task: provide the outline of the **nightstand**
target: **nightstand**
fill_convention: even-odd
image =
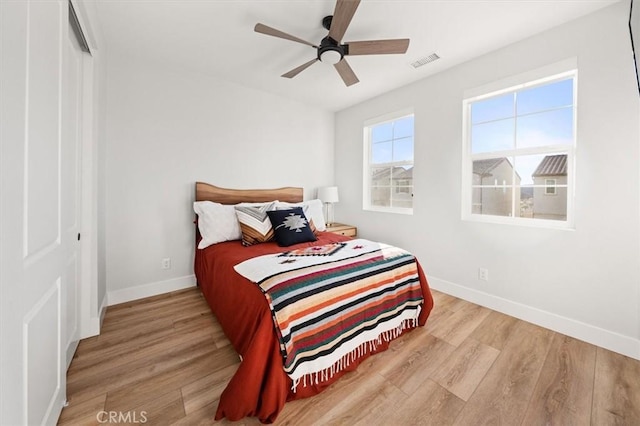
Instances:
[[[339,223],[332,223],[331,225],[327,225],[326,230],[328,232],[330,232],[345,236],[354,237],[354,239],[357,235],[357,227],[350,225],[343,224]]]

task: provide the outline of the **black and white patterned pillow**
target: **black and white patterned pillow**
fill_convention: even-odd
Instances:
[[[316,241],[316,238],[304,213],[302,207],[296,207],[288,210],[275,210],[267,212],[272,224],[278,245],[284,247],[299,243]]]

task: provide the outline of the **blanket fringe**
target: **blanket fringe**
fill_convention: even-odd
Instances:
[[[316,372],[304,375],[297,379],[293,380],[292,390],[294,394],[301,383],[303,387],[316,385],[331,379],[337,373],[348,367],[354,362],[363,356],[376,350],[378,346],[385,342],[389,342],[399,337],[405,329],[418,327],[418,318],[412,318],[404,321],[397,327],[379,334],[377,338],[363,343],[358,346],[353,350],[345,355],[330,367]]]

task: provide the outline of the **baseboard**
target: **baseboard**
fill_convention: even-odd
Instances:
[[[108,304],[108,295],[106,291],[99,309],[99,329],[101,329],[104,319],[106,312],[106,311]]]
[[[536,308],[476,290],[431,276],[428,278],[430,287],[439,291],[523,320],[566,335],[604,348],[632,358],[640,360],[640,340],[635,339],[588,324]]]
[[[70,343],[71,344],[67,347],[66,356],[66,364],[65,369],[66,367],[67,371],[72,361],[77,348],[78,347],[79,341],[74,341]]]
[[[196,285],[196,280],[194,275],[189,275],[163,281],[155,282],[142,285],[108,292],[108,306],[110,306],[152,296],[193,287]]]
[[[82,324],[81,331],[81,339],[92,337],[100,334],[100,332],[107,306],[107,295],[105,294],[99,308],[98,315],[90,318]]]

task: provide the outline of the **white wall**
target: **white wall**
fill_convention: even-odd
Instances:
[[[109,56],[107,89],[106,158],[106,278],[110,304],[186,286],[193,285],[194,217],[192,208],[195,181],[202,181],[230,188],[271,188],[285,186],[300,186],[305,188],[305,198],[314,197],[316,187],[333,183],[334,114],[204,75],[174,70],[148,63],[136,63],[135,59]],[[172,269],[161,270],[161,259],[171,257]]]
[[[606,9],[466,63],[429,78],[336,113],[336,182],[341,192],[336,209],[336,220],[358,226],[360,236],[405,246],[416,254],[424,267],[433,287],[629,355],[640,358],[639,303],[640,264],[639,157],[639,99],[634,75],[628,26],[628,1]],[[462,103],[463,91],[575,56],[578,60],[576,230],[572,231],[466,222],[461,220],[461,185]],[[408,107],[415,108],[415,203],[413,217],[362,211],[362,125],[365,120]],[[489,282],[478,281],[478,267],[489,268]]]

